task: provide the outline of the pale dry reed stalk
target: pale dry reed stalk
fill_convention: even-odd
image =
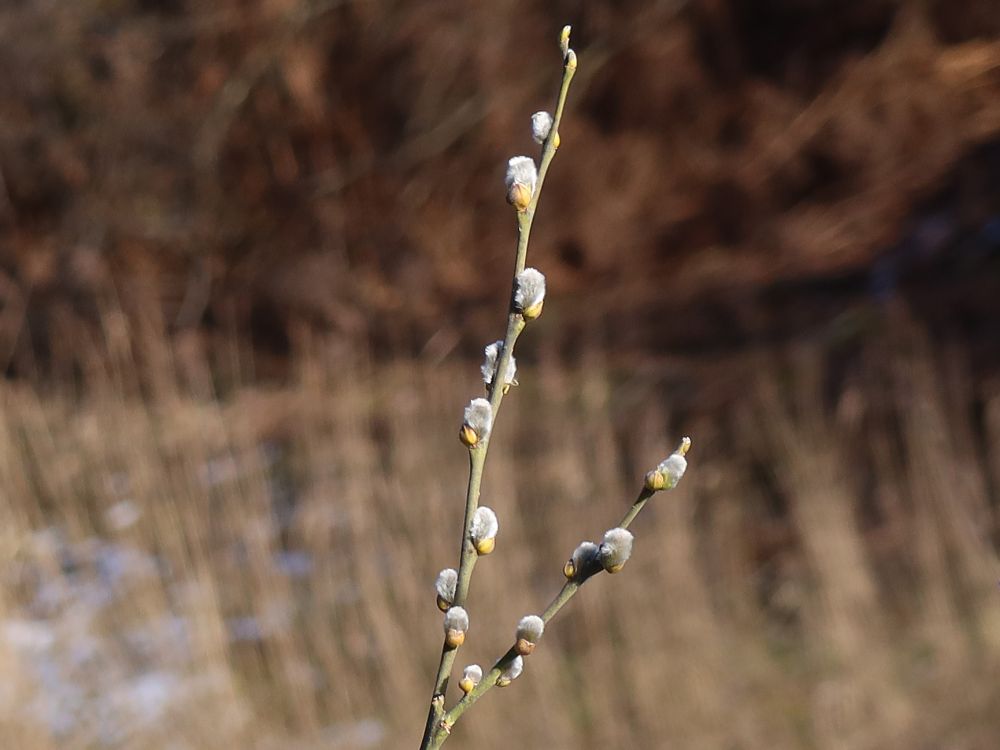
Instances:
[[[488,398],[474,398],[466,408],[459,438],[468,447],[470,463],[459,568],[442,570],[435,584],[437,605],[444,611],[444,641],[420,750],[440,749],[463,714],[494,686],[507,687],[522,673],[525,658],[532,654],[548,623],[590,577],[601,572],[618,573],[631,555],[634,538],[628,527],[656,491],[674,489],[686,470],[690,438],[684,437],[677,450],[646,475],[642,490],[618,525],[606,532],[600,545],[586,540],[578,546],[562,570],[567,581],[541,615],[522,616],[516,629],[514,644],[486,673],[478,664],[466,665],[459,684],[464,696],[448,710],[445,698],[458,650],[465,642],[473,620],[465,607],[473,571],[479,557],[494,552],[499,523],[493,510],[479,506],[481,481],[495,420],[505,394],[517,383],[513,348],[527,323],[541,315],[545,293],[545,278],[538,270],[525,267],[531,226],[546,173],[560,143],[559,128],[570,83],[577,69],[577,55],[569,46],[570,26],[564,27],[560,36],[563,76],[554,115],[539,111],[531,117],[531,137],[542,146],[540,167],[527,155],[509,159],[506,177],[507,200],[517,212],[518,239],[512,291],[505,337],[486,347],[482,374]]]

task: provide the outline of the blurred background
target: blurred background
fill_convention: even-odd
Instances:
[[[580,66],[534,228],[529,263],[548,275],[546,311],[518,343],[519,385],[504,402],[487,464],[483,501],[501,517],[497,552],[478,565],[469,604],[474,629],[457,662],[488,664],[509,645],[517,618],[549,602],[571,549],[617,523],[645,473],[689,433],[691,470],[677,491],[657,497],[636,522],[637,550],[623,575],[595,577],[558,617],[513,689],[491,693],[454,731],[454,747],[985,749],[1000,747],[1000,2],[992,0],[786,0],[402,2],[386,0],[8,0],[0,6],[0,677],[0,745],[11,748],[416,748],[442,641],[433,577],[456,562],[467,467],[456,433],[466,401],[479,394],[482,346],[503,334],[516,232],[502,186],[506,158],[533,150],[528,115],[552,106],[559,82],[558,29],[572,22]]]

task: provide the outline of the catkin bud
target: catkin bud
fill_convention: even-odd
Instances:
[[[545,624],[541,617],[534,615],[527,615],[519,621],[516,632],[516,640],[515,649],[519,655],[524,656],[531,654],[544,631]]]
[[[485,359],[481,367],[481,371],[485,385],[490,386],[496,378],[503,341],[499,340],[488,345],[484,351]],[[502,380],[505,390],[508,386],[517,384],[516,375],[516,362],[513,354],[511,354]]]
[[[673,488],[679,483],[685,472],[688,465],[685,456],[691,445],[691,439],[685,436],[677,449],[653,470],[647,473],[645,480],[645,487],[650,491],[668,490]]]
[[[467,446],[471,448],[489,436],[492,425],[493,414],[489,401],[483,398],[476,398],[471,401],[464,411],[464,421],[460,433],[460,439]]]
[[[457,584],[458,575],[456,570],[449,568],[441,570],[435,582],[435,587],[437,594],[437,605],[441,611],[447,611],[453,603]]]
[[[478,685],[482,678],[483,674],[482,668],[476,664],[465,666],[462,678],[459,683],[461,690],[467,695]]]
[[[571,557],[566,563],[563,570],[565,577],[570,580],[578,579],[587,575],[588,571],[595,568],[597,562],[599,546],[589,541],[584,541],[575,549]]]
[[[559,43],[561,52],[565,58],[569,50],[569,43],[571,31],[571,26],[566,24],[561,31]]]
[[[544,274],[533,268],[526,268],[516,276],[516,286],[514,296],[515,309],[527,320],[536,319],[542,311],[546,289]]]
[[[569,49],[565,56],[565,67],[570,70],[576,70],[577,66],[577,57],[575,51],[571,49]]]
[[[507,201],[520,212],[525,211],[532,200],[537,180],[537,168],[532,158],[525,156],[512,157],[508,162],[505,180],[507,191]]]
[[[628,530],[621,528],[615,528],[606,532],[602,543],[599,548],[598,554],[601,565],[609,573],[616,573],[620,571],[631,555],[634,537]]]
[[[468,614],[464,608],[455,606],[447,610],[444,619],[444,629],[446,637],[446,644],[448,648],[453,649],[457,648],[463,644],[468,630],[470,621]]]
[[[503,669],[495,684],[499,687],[505,687],[510,685],[512,681],[516,679],[521,673],[523,669],[523,657],[517,656]]]
[[[552,129],[553,121],[552,115],[545,111],[540,111],[533,114],[531,118],[531,126],[532,138],[539,144],[544,144]],[[556,133],[553,143],[554,147],[558,149],[559,143],[559,134]]]
[[[479,555],[488,555],[494,550],[496,537],[499,529],[498,519],[494,511],[487,507],[478,507],[474,514],[471,526],[471,541]]]

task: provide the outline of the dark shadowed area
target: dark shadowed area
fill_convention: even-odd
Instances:
[[[402,2],[387,0],[9,0],[0,6],[0,632],[0,746],[24,749],[417,748],[443,634],[432,583],[439,569],[456,565],[468,460],[455,435],[468,399],[482,395],[481,350],[503,334],[517,234],[502,182],[508,157],[534,154],[529,114],[552,107],[560,77],[557,31],[570,22],[580,63],[532,232],[529,262],[548,277],[544,313],[518,341],[518,380],[495,424],[482,498],[501,518],[496,552],[478,563],[468,604],[473,624],[457,662],[488,665],[507,648],[519,617],[543,609],[562,582],[562,563],[581,539],[596,539],[622,516],[647,471],[690,434],[690,471],[676,491],[656,497],[635,523],[636,551],[621,575],[595,577],[550,625],[521,677],[468,712],[446,747],[992,750],[1000,745],[1000,6],[996,0],[676,0],[668,2]]]

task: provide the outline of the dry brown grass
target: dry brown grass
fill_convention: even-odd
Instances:
[[[636,527],[637,551],[624,575],[596,578],[555,622],[522,680],[484,702],[456,731],[455,747],[766,748],[993,748],[1000,739],[1000,597],[998,593],[996,477],[1000,476],[1000,388],[971,380],[956,352],[932,350],[918,328],[897,322],[862,347],[834,388],[828,387],[829,355],[818,347],[787,347],[714,363],[687,363],[703,383],[722,376],[743,383],[742,395],[713,410],[686,403],[655,368],[627,373],[588,354],[587,367],[523,360],[523,382],[506,404],[485,477],[485,498],[502,519],[498,551],[481,565],[469,602],[475,627],[459,661],[487,663],[507,645],[515,619],[545,603],[559,582],[562,562],[580,538],[594,538],[619,516],[635,482],[682,430],[697,437],[690,475],[672,497],[658,498]],[[283,387],[238,386],[221,399],[193,395],[165,380],[144,399],[112,372],[92,373],[84,397],[4,383],[0,421],[0,746],[23,748],[414,748],[419,739],[441,626],[430,583],[455,554],[465,454],[454,438],[460,407],[479,384],[473,364],[369,366],[315,347],[301,355],[296,380]]]

